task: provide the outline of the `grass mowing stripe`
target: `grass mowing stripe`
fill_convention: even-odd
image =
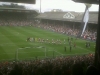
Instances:
[[[12,36],[14,38],[16,37],[16,39],[11,39],[18,46],[18,48],[24,46],[24,45],[20,45],[16,43],[16,40],[17,40],[17,42],[26,42],[25,40],[23,40],[24,39],[18,36],[16,36],[16,34],[13,33],[18,33],[16,31],[10,28],[10,30],[8,31],[9,32],[9,34],[14,35],[14,36]],[[26,56],[29,56],[30,54],[26,54]],[[13,32],[12,34],[11,32]],[[8,30],[9,28],[7,30]],[[7,36],[9,38],[9,37]],[[14,36],[15,36],[15,37]]]
[[[95,50],[92,47],[90,48],[89,49],[85,48],[85,43],[86,41],[78,39],[76,40],[75,38],[73,42],[75,41],[77,43],[77,47],[72,49],[72,52],[70,52],[68,42],[66,41],[67,44],[66,45],[62,44],[58,45],[60,44],[55,45],[57,44],[42,43],[34,42],[28,42],[24,41],[29,37],[32,37],[48,39],[52,40],[52,39],[56,40],[59,39],[63,41],[64,39],[67,40],[68,36],[66,35],[61,34],[46,30],[38,28],[32,27],[7,27],[6,26],[4,27],[1,26],[0,28],[0,32],[2,33],[0,37],[1,38],[3,39],[0,39],[0,46],[2,47],[6,47],[11,49],[11,48],[13,49],[23,47],[28,47],[39,46],[43,46],[47,48],[47,56],[52,56],[53,58],[53,50],[57,51],[56,53],[55,51],[55,56],[59,56],[63,55],[64,56],[69,55],[82,54],[86,53],[90,53]],[[45,57],[45,51],[44,49],[40,49],[34,48],[33,50],[31,49],[19,51],[20,52],[20,56],[21,58],[19,59],[23,59],[27,58],[28,59],[32,57],[32,58],[38,56],[42,58],[43,57]],[[4,49],[9,53],[9,51],[13,53],[15,51],[13,50],[14,51],[7,49],[9,50]],[[66,46],[67,46],[67,50],[65,53],[64,48]],[[8,54],[10,59],[11,58],[12,58],[11,56],[13,55],[11,54],[12,55]],[[94,43],[91,43],[91,46],[93,46]],[[42,51],[40,52],[35,52],[37,51]],[[2,38],[5,37],[7,38]],[[5,43],[4,41],[5,39]],[[7,40],[7,44],[6,42]]]
[[[46,38],[50,39],[48,38],[52,39],[53,37],[55,40],[58,35],[53,33],[53,34],[49,31],[46,30],[44,31],[45,30],[39,31],[39,29],[36,29],[38,30],[34,29],[34,27],[31,27],[31,29],[24,28],[20,28],[20,29],[29,34],[36,34],[33,36],[35,37]],[[62,37],[58,36],[61,38],[64,38]],[[37,30],[35,31],[33,30]],[[31,36],[33,35],[29,35]],[[34,33],[34,32],[35,32],[36,33]]]
[[[0,31],[4,31],[4,32],[1,32],[3,36],[3,34],[7,44],[8,43],[9,44],[9,42],[12,43],[14,45],[14,47],[10,47],[6,45],[6,46],[5,45],[4,46],[2,46],[5,52],[6,51],[7,54],[8,52],[15,52],[15,50],[17,47],[14,42],[12,42],[11,37],[8,38],[6,35],[6,33],[8,35],[8,34],[10,35],[9,32],[6,32],[6,29],[9,30],[9,29],[6,28],[0,28]],[[6,55],[2,55],[1,59],[3,58],[4,59],[6,57],[7,60],[8,58],[15,58],[15,55],[9,55],[9,54]],[[2,45],[4,42],[2,42]],[[8,57],[6,57],[8,55]],[[10,38],[10,39],[9,39]]]
[[[81,46],[80,48],[82,49]]]
[[[8,39],[4,33],[7,33],[5,32],[1,31],[5,29],[0,28],[0,35],[2,35],[4,36],[0,39],[3,39],[3,41],[0,41],[0,47],[1,45],[3,49],[7,52],[12,51],[8,48],[11,48],[6,45],[5,44],[5,43],[9,43],[7,44],[12,43],[14,44],[9,38]],[[12,47],[11,49],[14,48],[16,47]],[[15,44],[14,46],[16,46]]]
[[[47,46],[47,44],[43,43],[42,46],[49,47],[50,49],[50,46]],[[25,30],[23,31],[27,33],[29,31]],[[21,32],[22,31],[24,30],[20,28]],[[34,34],[32,33],[33,34],[29,33],[30,35]],[[23,33],[26,35],[27,35],[27,34]],[[46,38],[48,38],[47,36]],[[31,30],[31,32],[32,32],[32,31]],[[42,31],[42,33],[43,33],[43,32]],[[40,35],[40,34],[39,33],[39,35]],[[43,34],[43,36],[44,36],[44,35]],[[51,48],[52,48],[53,47],[51,47]]]
[[[13,35],[14,35],[14,34],[13,33]]]
[[[3,50],[5,49],[0,46],[0,53],[7,53],[5,50]],[[9,58],[9,55],[7,54],[5,55],[1,55],[0,58],[1,60],[3,56],[4,59],[5,58]]]
[[[21,30],[22,30],[22,29],[21,28]],[[26,31],[26,30],[25,29],[25,31]],[[47,46],[46,45],[46,47],[47,47]]]

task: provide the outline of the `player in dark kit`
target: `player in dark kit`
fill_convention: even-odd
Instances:
[[[64,48],[64,49],[66,53],[66,45]]]
[[[86,49],[88,47],[88,43],[86,41],[85,47],[86,45]]]
[[[68,38],[68,43],[70,40],[68,36]]]
[[[31,42],[35,40],[31,37],[28,37],[26,41],[30,41]]]
[[[73,41],[73,38],[71,36],[71,41]]]
[[[70,47],[70,53],[72,49],[72,48],[71,44]]]
[[[86,42],[86,48],[90,48],[90,42]]]
[[[30,41],[30,37],[28,37],[26,41]]]
[[[88,42],[88,46],[90,49],[90,42]]]

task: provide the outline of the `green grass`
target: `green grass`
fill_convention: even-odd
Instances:
[[[14,60],[16,57],[17,51],[18,49],[18,59],[20,60],[25,59],[23,60],[28,59],[34,59],[36,57],[41,58],[45,58],[45,56],[50,57],[62,56],[73,55],[80,55],[89,53],[93,53],[94,51],[94,44],[96,43],[92,42],[91,43],[91,47],[89,48],[85,48],[85,45],[86,41],[84,40],[74,38],[73,41],[74,42],[76,42],[76,46],[78,46],[76,48],[72,48],[72,51],[70,52],[68,43],[67,38],[68,40],[68,36],[66,35],[61,34],[46,30],[40,29],[41,28],[27,27],[16,27],[4,26],[0,26],[0,59],[1,61],[6,60]],[[56,44],[46,43],[32,42],[28,42],[25,40],[29,37],[38,38],[49,39],[51,40],[52,39],[56,40],[59,39],[63,41],[64,39],[66,40],[66,44]],[[64,49],[65,45],[67,47],[67,51],[65,53]],[[44,48],[38,48],[38,46],[41,46],[46,47]],[[27,49],[26,48],[26,47],[31,47]],[[46,48],[46,52],[45,53],[45,48]],[[21,49],[18,48],[23,48]]]

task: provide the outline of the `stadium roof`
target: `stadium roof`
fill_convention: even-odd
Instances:
[[[99,4],[99,0],[73,0],[73,1],[82,3],[86,3],[95,4]]]
[[[82,21],[83,13],[81,12],[82,13],[74,12],[47,12],[43,13],[37,16],[36,18],[43,19],[55,20],[68,21],[77,22],[81,22]],[[98,12],[90,12],[89,19],[89,23],[93,23],[97,24],[98,20]]]
[[[14,8],[0,8],[0,12],[22,12],[20,13],[25,12],[23,13],[27,12],[25,13],[31,13],[38,14],[38,12],[34,10],[26,9]]]
[[[35,4],[36,2],[36,0],[0,0],[2,2],[9,2],[20,3],[24,3]]]

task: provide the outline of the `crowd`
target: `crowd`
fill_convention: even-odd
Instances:
[[[96,30],[92,30],[88,31],[90,30],[86,30],[83,35],[82,38],[94,41],[96,40],[97,33]]]
[[[39,59],[27,61],[17,61],[7,62],[9,61],[4,62],[0,62],[0,75],[85,75],[89,75],[89,73],[87,74],[87,68],[89,65],[93,65],[94,63],[94,54],[87,54],[89,55],[77,56],[60,57],[55,58]],[[46,23],[42,22],[38,24],[34,24],[34,21],[26,18],[25,16],[20,16],[22,15],[18,16],[18,15],[13,16],[5,15],[7,16],[3,15],[0,15],[0,26],[23,26],[32,25],[36,27],[38,27],[52,31],[59,33],[66,34],[72,36],[77,36],[79,32],[79,28],[77,27],[73,27],[70,25],[68,25],[61,23],[56,24],[52,23]],[[87,30],[86,30],[83,35],[82,38],[86,39],[95,40],[96,40],[96,33],[95,31]],[[100,74],[95,74],[99,72],[96,70],[94,75],[98,75]]]
[[[65,34],[72,36],[78,37],[76,36],[79,34],[80,28],[75,26],[75,24],[73,28],[73,25],[69,25],[61,23],[60,24],[58,23],[56,24],[52,23],[48,23],[48,24],[44,22],[42,23],[41,23],[35,26],[39,27],[49,30],[60,33]],[[97,36],[96,29],[95,30],[91,29],[88,30],[87,28],[82,36],[83,40],[84,39],[95,41],[96,39],[96,34]]]
[[[29,19],[27,15],[23,14],[17,14],[19,13],[15,14],[8,14],[4,15],[0,14],[0,26],[29,26],[29,25],[43,28],[49,30],[60,33],[67,34],[68,35],[77,37],[78,34],[80,29],[79,26],[81,25],[77,26],[79,25],[76,26],[76,24],[74,25],[64,23],[60,22],[62,23],[56,22],[48,22],[48,23],[44,21],[45,22],[38,22],[36,25],[36,20],[30,19]],[[89,28],[91,29],[86,29],[82,37],[84,39],[92,40],[95,41],[96,39],[96,33],[97,35],[95,27],[94,29]]]
[[[6,62],[8,61],[4,62],[0,62],[0,75],[86,75],[86,71],[88,66],[91,65],[95,64],[94,63],[94,54],[87,54],[89,55],[77,56],[72,56],[62,57],[50,58],[42,59],[38,59],[27,61],[18,61]]]

